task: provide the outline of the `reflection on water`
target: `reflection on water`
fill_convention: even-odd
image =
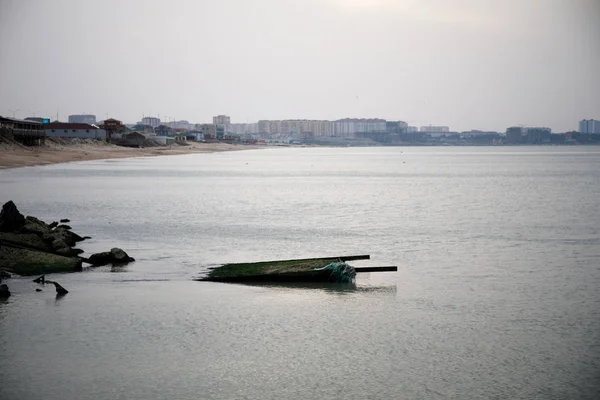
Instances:
[[[259,287],[284,291],[289,290],[317,290],[333,294],[364,293],[374,292],[385,293],[396,293],[397,289],[396,285],[382,286],[370,286],[360,285],[355,282],[341,283],[315,282],[295,282],[283,283],[279,282],[273,283],[269,282],[259,283],[254,282],[242,283],[220,283],[226,285],[239,285]]]
[[[67,294],[65,294],[57,293],[55,297],[55,302],[57,303],[65,298]]]

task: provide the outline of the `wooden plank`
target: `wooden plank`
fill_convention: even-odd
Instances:
[[[390,272],[397,271],[399,267],[395,266],[381,266],[379,267],[356,267],[354,268],[356,273],[379,272]]]
[[[248,263],[236,263],[226,264],[224,265],[247,264],[255,264],[278,263],[285,263],[298,261],[298,262],[302,261],[325,260],[329,260],[334,261],[339,260],[343,261],[364,260],[369,260],[371,255],[352,255],[350,256],[345,256],[323,257],[310,258],[296,259],[274,260],[268,261],[263,261]],[[220,267],[213,267],[209,269],[217,269]]]
[[[336,257],[338,258],[342,261],[364,260],[366,260],[370,259],[370,255],[356,255],[354,256],[346,256]]]

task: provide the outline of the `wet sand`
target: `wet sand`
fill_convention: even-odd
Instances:
[[[265,148],[264,146],[248,145],[234,145],[222,143],[202,143],[190,142],[187,146],[175,145],[160,147],[138,148],[127,148],[101,142],[89,141],[78,141],[69,143],[47,142],[45,146],[29,147],[11,143],[0,144],[0,169],[61,163],[79,161],[135,157],[173,155],[196,153],[207,153]]]

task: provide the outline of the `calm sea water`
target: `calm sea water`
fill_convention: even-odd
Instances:
[[[94,238],[80,244],[87,254],[119,246],[139,261],[123,268],[103,267],[76,274],[52,276],[71,292],[60,300],[49,287],[39,294],[29,279],[9,281],[13,297],[0,304],[0,399],[416,399],[600,399],[600,147],[521,147],[517,148],[442,148],[282,149],[86,162],[0,171],[0,201],[14,200],[22,212],[49,221],[70,217],[74,231]],[[398,273],[360,274],[355,287],[252,286],[194,282],[208,267],[217,263],[367,253],[373,258],[354,265],[399,265]]]

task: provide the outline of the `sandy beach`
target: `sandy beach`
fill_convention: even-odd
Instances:
[[[264,146],[246,145],[234,145],[222,143],[203,143],[191,142],[186,145],[174,145],[161,147],[133,148],[124,147],[97,141],[72,139],[72,140],[53,141],[47,140],[45,145],[37,147],[24,146],[17,143],[0,143],[0,169],[61,163],[79,161],[135,157],[173,155],[196,153],[206,153],[264,148]]]

